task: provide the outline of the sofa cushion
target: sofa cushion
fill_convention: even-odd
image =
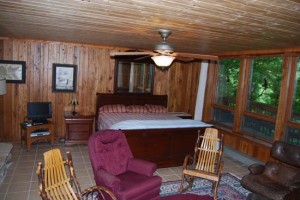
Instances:
[[[300,174],[299,169],[294,168],[281,163],[267,162],[265,165],[265,171],[261,174],[251,174],[244,176],[241,182],[242,186],[251,191],[256,191],[254,192],[258,194],[268,198],[277,200],[282,199],[291,192],[289,189],[290,185],[297,182],[300,182]]]
[[[281,160],[280,161],[296,167],[300,167],[300,146],[289,144],[285,142],[280,141],[276,141],[272,146],[271,152],[271,156],[277,160]]]
[[[294,196],[298,197],[295,199],[299,199],[299,193],[298,189],[300,185],[300,172],[299,168],[300,164],[300,147],[285,142],[279,141],[275,141],[272,146],[270,155],[277,160],[274,162],[267,162],[264,167],[257,170],[255,166],[249,166],[250,173],[242,178],[241,183],[242,186],[254,193],[270,199],[280,200],[285,199],[289,199]]]
[[[260,195],[261,195],[270,199],[279,200],[284,198],[290,192],[288,188],[282,185],[275,182],[266,176],[259,174],[261,175],[248,175],[244,176],[241,182],[242,186],[251,191],[254,191]],[[267,195],[267,196],[264,195],[268,194]]]
[[[290,167],[281,163],[267,162],[265,165],[265,169],[262,175],[273,181],[278,184],[280,184],[284,186],[285,187],[289,187],[292,183],[299,182],[300,182],[300,170],[292,167]]]

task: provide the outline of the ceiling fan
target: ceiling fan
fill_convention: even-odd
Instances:
[[[166,41],[168,36],[172,33],[170,30],[164,29],[159,29],[158,31],[162,38],[162,42],[154,46],[154,48],[153,52],[151,52],[145,51],[147,52],[139,51],[117,52],[110,52],[110,56],[112,57],[117,56],[142,56],[144,55],[146,57],[151,56],[157,66],[164,67],[168,67],[176,57],[177,60],[186,61],[191,61],[195,59],[208,60],[216,61],[218,60],[218,56],[211,55],[197,54],[184,53],[174,52],[174,49],[172,45]]]

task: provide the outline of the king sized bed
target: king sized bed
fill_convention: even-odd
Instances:
[[[182,165],[185,155],[192,154],[198,133],[203,134],[206,127],[210,127],[212,125],[194,120],[182,119],[167,112],[167,105],[168,99],[167,95],[133,94],[110,94],[96,93],[96,130],[109,129],[121,129],[125,134],[134,157],[148,160],[154,162],[160,167],[166,167]]]

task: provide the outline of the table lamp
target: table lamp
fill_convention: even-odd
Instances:
[[[71,104],[73,105],[73,110],[72,114],[75,115],[77,114],[76,110],[75,106],[76,107],[77,104],[78,106],[78,101],[76,95],[73,95],[73,97],[70,103]]]

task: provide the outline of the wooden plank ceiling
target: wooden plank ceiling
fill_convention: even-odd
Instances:
[[[214,54],[221,52],[233,52],[237,51],[294,48],[300,46],[300,5],[299,0],[14,0],[0,0],[0,37],[7,37],[72,42],[87,43],[138,49],[151,50],[155,44],[160,43],[161,39],[156,30],[163,28],[173,30],[172,34],[167,41],[172,44],[177,52],[193,53]]]

